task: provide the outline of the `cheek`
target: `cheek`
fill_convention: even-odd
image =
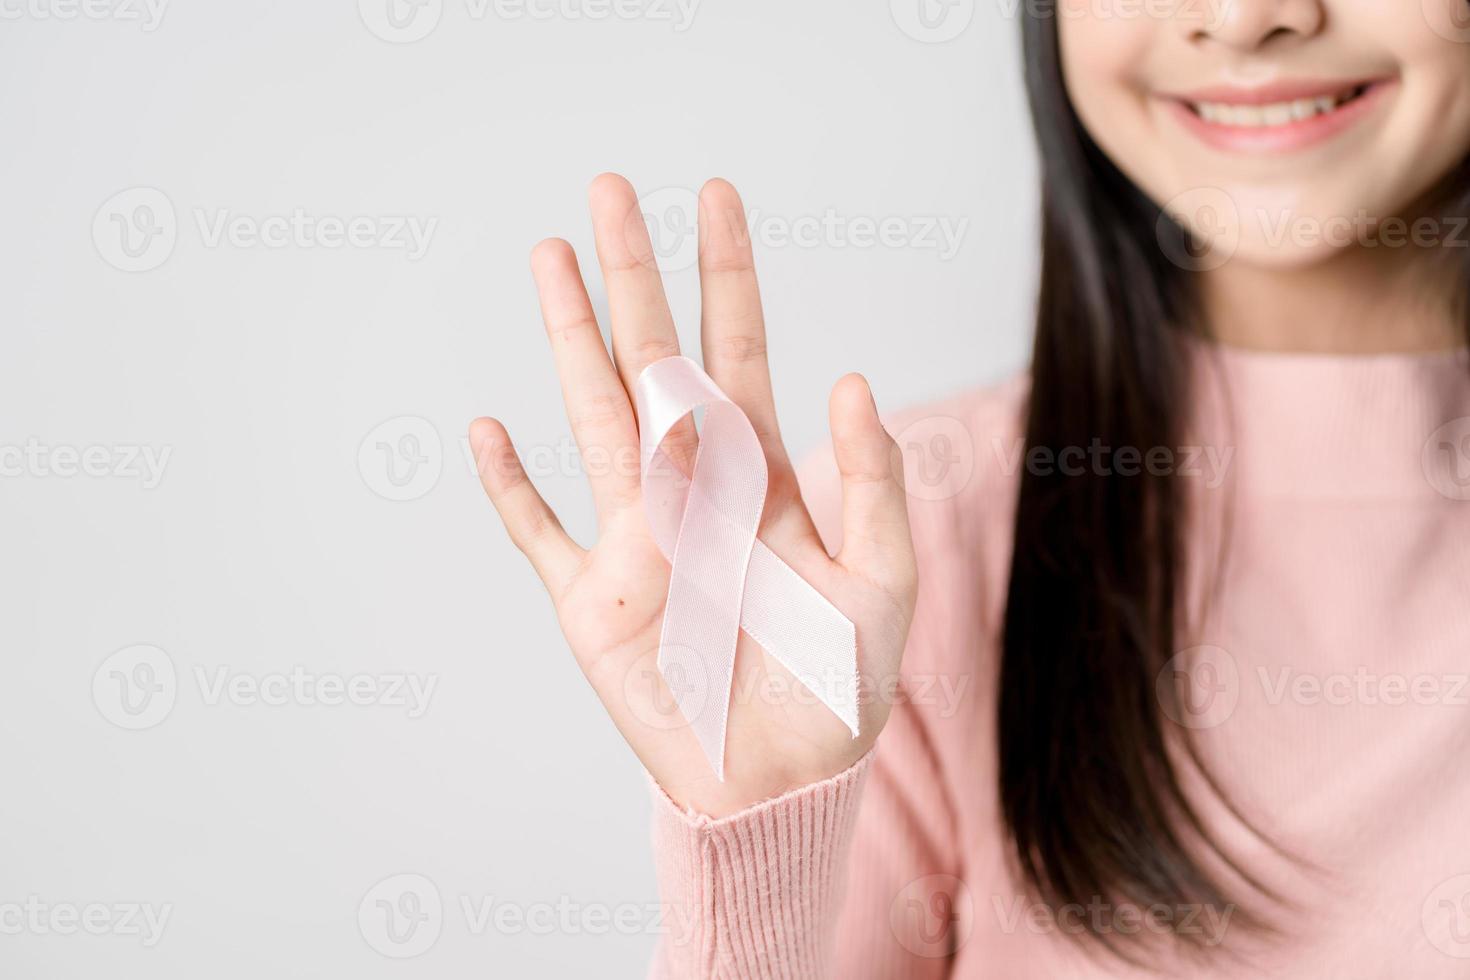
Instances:
[[[1470,0],[1418,0],[1384,5],[1376,0],[1342,0],[1344,16],[1352,16],[1356,36],[1373,38],[1376,45],[1400,65],[1403,86],[1402,101],[1377,148],[1376,187],[1364,193],[1399,195],[1397,200],[1379,200],[1374,203],[1388,212],[1429,188],[1470,154]]]
[[[1074,100],[1120,88],[1137,89],[1141,70],[1150,50],[1153,31],[1145,18],[1100,17],[1091,7],[1099,6],[1092,0],[1067,0],[1058,19],[1059,40],[1063,66],[1070,94]]]
[[[1470,0],[1401,0],[1387,4],[1379,0],[1337,0],[1332,11],[1338,25],[1361,47],[1397,65],[1405,85],[1406,104],[1399,114],[1399,136],[1411,140],[1417,132],[1421,141],[1427,130],[1442,142],[1458,141],[1470,127],[1470,5]]]
[[[1148,124],[1145,78],[1152,54],[1157,50],[1159,20],[1145,17],[1100,17],[1095,12],[1101,6],[1094,0],[1066,0],[1058,25],[1062,66],[1068,96],[1089,135],[1126,174],[1139,178],[1130,158],[1137,155]]]

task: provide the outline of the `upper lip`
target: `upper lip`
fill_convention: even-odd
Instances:
[[[1306,79],[1282,81],[1255,87],[1223,85],[1171,94],[1171,98],[1194,103],[1206,102],[1234,105],[1265,105],[1337,95],[1381,82],[1381,78]]]

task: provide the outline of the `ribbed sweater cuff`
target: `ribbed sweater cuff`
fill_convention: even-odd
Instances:
[[[685,980],[815,980],[829,976],[830,946],[837,917],[854,820],[872,756],[871,751],[845,772],[717,820],[677,806],[652,779],[654,852],[667,931],[662,938],[652,977]]]

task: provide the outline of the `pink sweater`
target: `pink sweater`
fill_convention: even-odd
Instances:
[[[1177,661],[1191,704],[1186,716],[1210,768],[1251,823],[1301,862],[1294,863],[1252,835],[1207,793],[1194,795],[1214,835],[1293,901],[1291,910],[1267,913],[1286,938],[1268,942],[1231,923],[1232,909],[1170,910],[1211,945],[1203,962],[1156,961],[1151,974],[1070,939],[1087,920],[1122,933],[1143,928],[1138,910],[1099,904],[1050,910],[1033,900],[1011,869],[998,810],[994,724],[998,649],[1018,477],[1023,380],[896,418],[889,427],[904,447],[945,448],[932,435],[961,433],[946,474],[934,462],[910,477],[912,523],[921,562],[921,596],[903,667],[906,693],[871,755],[845,773],[718,821],[681,810],[654,787],[654,849],[668,921],[693,925],[666,934],[653,966],[656,978],[704,978],[1088,978],[1101,977],[1470,978],[1470,361],[1464,353],[1351,357],[1259,354],[1200,346],[1201,383],[1189,445],[1173,458],[1208,514],[1230,513],[1229,550],[1211,595],[1204,574],[1188,583],[1196,626]],[[825,538],[835,546],[836,472],[824,463],[802,480]],[[1218,519],[1196,523],[1191,555],[1216,554]],[[1103,466],[1129,462],[1094,454]]]

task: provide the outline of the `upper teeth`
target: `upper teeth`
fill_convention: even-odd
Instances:
[[[1205,121],[1218,124],[1242,127],[1262,127],[1281,126],[1318,115],[1329,113],[1351,97],[1353,92],[1337,96],[1327,96],[1263,105],[1248,105],[1208,102],[1193,103],[1194,109]]]

